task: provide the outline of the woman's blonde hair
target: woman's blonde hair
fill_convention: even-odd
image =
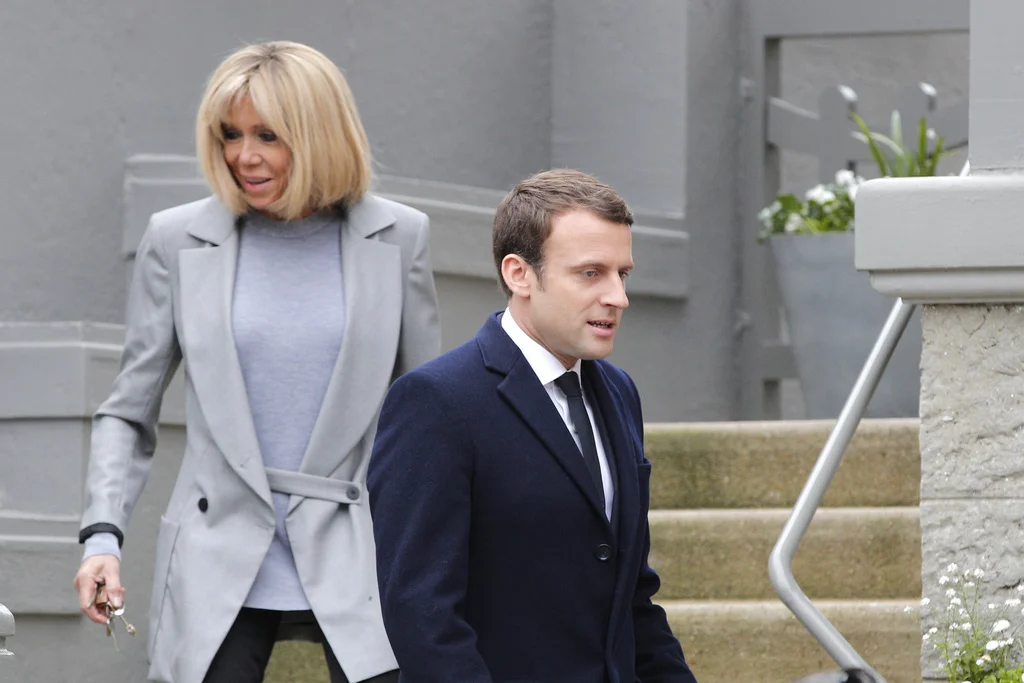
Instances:
[[[291,151],[291,160],[286,187],[280,198],[267,208],[282,219],[293,219],[308,212],[357,201],[369,190],[372,178],[372,158],[369,144],[349,86],[337,66],[317,50],[295,42],[275,41],[248,46],[227,57],[211,76],[198,110],[196,125],[197,156],[204,175],[215,194],[238,216],[250,208],[224,157],[223,125],[229,121],[233,107],[247,97],[265,123]]]

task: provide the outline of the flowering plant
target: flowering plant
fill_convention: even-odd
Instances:
[[[806,234],[826,232],[841,232],[853,229],[854,211],[854,202],[858,188],[865,180],[848,170],[840,170],[836,174],[834,183],[820,184],[808,190],[802,200],[792,193],[780,195],[772,204],[761,211],[758,217],[766,229],[760,234],[762,239],[772,234]]]
[[[773,234],[808,234],[854,230],[854,202],[857,190],[865,180],[848,169],[837,171],[834,183],[820,184],[808,190],[802,201],[793,194],[783,194],[757,215],[765,227],[760,236],[762,240]],[[893,111],[890,122],[891,131],[889,136],[869,130],[861,117],[854,113],[850,115],[859,130],[851,133],[853,137],[865,143],[882,177],[930,176],[935,175],[938,162],[944,154],[944,141],[927,123],[925,118],[919,118],[914,148],[905,143],[902,134],[902,121],[899,111]]]
[[[1024,583],[1017,586],[1014,595],[1000,603],[984,599],[984,570],[976,569],[961,572],[956,564],[949,564],[939,580],[947,600],[945,607],[933,606],[928,597],[921,599],[921,619],[925,624],[933,623],[922,636],[924,642],[931,645],[939,654],[941,661],[939,668],[951,683],[1022,683],[1024,679],[1024,651],[1016,634],[1019,630]]]

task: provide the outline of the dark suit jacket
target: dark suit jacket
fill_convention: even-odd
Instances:
[[[651,466],[642,453],[642,415],[636,387],[626,374],[605,361],[584,361],[582,376],[606,424],[606,448],[616,472],[617,530],[606,518],[580,452],[530,364],[500,326],[500,314],[494,314],[471,341],[401,377],[393,385],[383,407],[368,475],[382,608],[386,629],[406,683],[489,683],[493,681],[555,683],[696,683],[662,609],[651,602],[661,582],[647,563],[650,540],[647,520]]]

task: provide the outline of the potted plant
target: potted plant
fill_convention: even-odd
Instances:
[[[854,270],[855,198],[863,179],[848,169],[840,169],[831,183],[815,185],[801,197],[790,193],[780,195],[758,215],[765,228],[760,237],[770,243],[775,258],[777,278],[788,325],[791,344],[809,418],[837,418],[895,302],[873,291],[867,274]],[[934,175],[944,144],[921,118],[912,148],[903,141],[900,114],[893,111],[890,136],[872,132],[856,114],[851,115],[859,129],[851,134],[865,143],[882,176]],[[867,417],[914,417],[918,415],[921,338],[919,316],[915,316],[900,342],[866,412]]]

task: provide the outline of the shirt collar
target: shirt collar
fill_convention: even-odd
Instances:
[[[504,330],[521,351],[543,386],[551,383],[567,371],[563,364],[549,351],[523,331],[514,319],[509,309],[507,307],[501,317],[501,325]],[[582,362],[578,359],[574,365],[568,369],[575,371],[579,376]]]

